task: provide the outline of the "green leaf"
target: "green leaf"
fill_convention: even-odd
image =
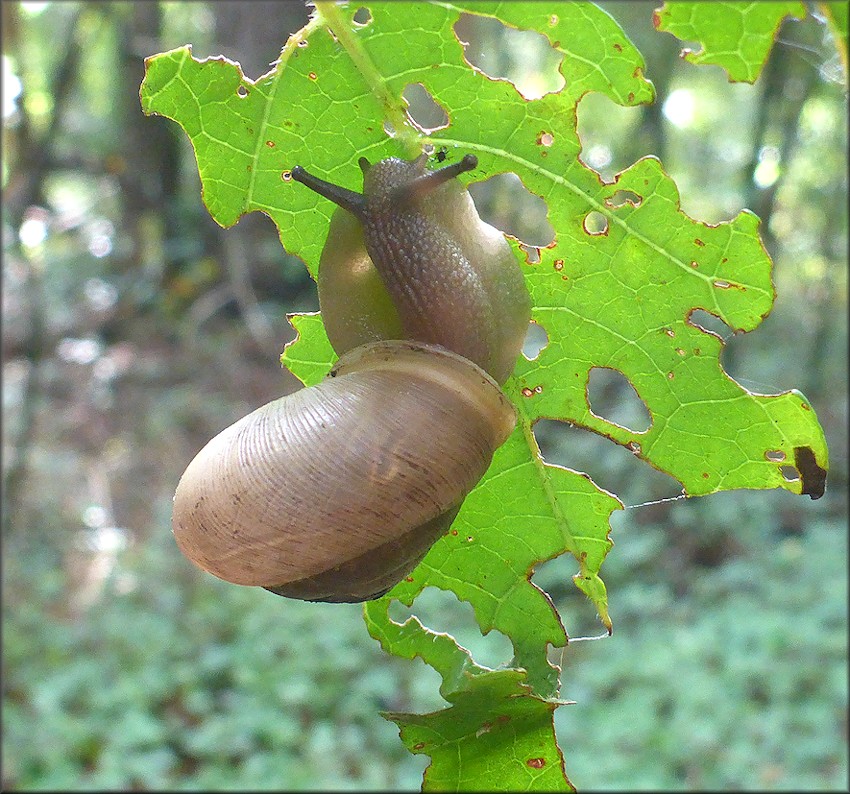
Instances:
[[[600,567],[611,546],[609,516],[623,505],[583,474],[542,462],[532,428],[540,417],[564,420],[603,435],[679,481],[689,496],[733,488],[781,488],[815,497],[821,493],[828,459],[823,435],[811,407],[797,391],[771,396],[751,394],[726,375],[720,364],[722,339],[698,326],[697,308],[711,313],[737,332],[751,331],[769,313],[774,299],[770,262],[758,237],[758,218],[745,211],[731,221],[710,227],[681,213],[677,189],[655,158],[643,158],[607,185],[580,161],[575,106],[587,91],[598,91],[625,106],[653,100],[642,58],[609,16],[592,4],[475,3],[469,12],[497,16],[505,25],[541,31],[563,58],[564,89],[529,103],[507,81],[490,79],[468,65],[453,27],[466,6],[442,4],[370,3],[371,21],[364,27],[351,23],[356,8],[319,3],[319,15],[286,43],[272,72],[252,82],[224,58],[195,62],[188,47],[148,59],[141,95],[144,111],[172,117],[187,131],[198,159],[206,204],[218,222],[230,226],[242,213],[260,209],[274,219],[287,250],[302,257],[314,276],[333,206],[288,178],[295,164],[348,188],[360,189],[357,159],[416,154],[425,141],[457,154],[475,152],[482,175],[514,171],[530,191],[545,198],[556,239],[535,264],[522,264],[534,305],[533,316],[549,340],[535,361],[521,358],[505,389],[518,408],[518,427],[466,501],[449,533],[436,543],[418,567],[386,596],[363,607],[367,627],[389,653],[408,658],[419,656],[439,672],[449,709],[429,715],[393,715],[409,748],[433,758],[424,785],[435,788],[555,788],[569,786],[552,728],[560,672],[547,659],[548,645],[563,646],[568,636],[549,598],[529,581],[536,566],[565,552],[576,558],[575,584],[590,598],[608,631],[612,627]],[[480,666],[450,637],[411,619],[399,625],[388,614],[393,599],[410,606],[428,585],[450,591],[471,604],[483,633],[496,629],[510,638],[515,653],[508,669],[491,671]],[[630,381],[648,409],[652,425],[641,433],[594,415],[588,400],[588,378],[597,366],[618,370]],[[299,337],[284,350],[283,363],[308,386],[319,381],[335,360],[318,314],[291,317]],[[420,82],[445,109],[451,124],[425,138],[405,117],[402,90]]]
[[[280,362],[285,366],[308,387],[319,383],[331,368],[337,357],[332,348],[325,332],[320,313],[293,314],[288,315],[288,319],[296,333],[296,337],[285,348]]]
[[[409,659],[419,656],[442,676],[441,694],[451,704],[451,708],[425,715],[392,713],[383,715],[399,725],[401,738],[412,753],[431,755],[432,762],[425,774],[423,790],[569,790],[573,788],[564,772],[562,755],[555,740],[552,715],[556,707],[565,703],[556,699],[537,697],[528,685],[525,670],[510,669],[494,671],[480,666],[450,636],[429,631],[413,616],[400,625],[388,618],[385,611],[390,601],[367,602],[364,612],[368,629],[388,652]]]
[[[449,709],[431,714],[390,714],[385,716],[399,724],[401,739],[413,754],[429,754],[433,760],[424,773],[423,791],[479,791],[483,790],[542,791],[560,791],[575,790],[565,774],[563,757],[555,741],[552,714],[560,702],[543,700],[529,694],[529,688],[522,683],[522,672],[517,670],[486,671],[469,679]]]
[[[711,226],[693,220],[680,211],[677,190],[656,159],[645,158],[626,170],[611,185],[586,185],[584,208],[563,200],[570,191],[550,200],[550,208],[572,216],[572,225],[558,226],[559,246],[547,250],[527,278],[534,303],[533,317],[546,331],[550,342],[533,362],[521,359],[514,374],[527,395],[525,412],[531,421],[543,417],[566,420],[593,430],[632,450],[637,456],[680,481],[687,495],[701,495],[736,488],[785,488],[795,493],[822,494],[818,471],[794,480],[787,468],[810,450],[821,469],[827,469],[826,441],[810,405],[798,391],[773,396],[753,395],[730,378],[720,367],[721,338],[699,326],[692,313],[699,308],[716,316],[737,332],[751,331],[769,313],[774,299],[770,261],[757,235],[758,218],[744,210],[732,221]],[[623,372],[647,407],[653,424],[645,432],[636,432],[594,415],[588,402],[586,386],[592,367],[605,367]],[[587,235],[577,214],[590,209],[605,216],[607,227],[605,234]]]
[[[680,2],[674,0],[665,4],[654,14],[654,24],[658,29],[672,34],[681,40],[698,42],[701,46],[700,51],[683,50],[681,54],[684,59],[695,64],[714,64],[726,69],[731,82],[755,82],[761,72],[782,20],[789,15],[802,20],[807,15],[803,2]]]

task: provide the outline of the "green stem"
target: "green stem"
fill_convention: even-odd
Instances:
[[[346,52],[357,70],[359,71],[370,90],[384,108],[385,119],[395,131],[395,135],[408,155],[414,156],[421,151],[420,135],[412,126],[408,120],[404,104],[399,97],[390,92],[382,75],[351,29],[349,21],[344,17],[336,3],[331,0],[316,0],[315,5],[319,15]]]

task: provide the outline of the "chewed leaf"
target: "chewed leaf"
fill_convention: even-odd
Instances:
[[[521,670],[485,671],[469,679],[450,708],[432,714],[385,714],[399,726],[401,738],[412,753],[430,755],[431,763],[424,774],[423,791],[489,790],[494,791],[575,791],[566,775],[562,753],[555,740],[552,715],[559,702],[534,697],[523,683]]]
[[[696,41],[702,46],[699,51],[683,50],[682,57],[693,64],[713,64],[721,66],[728,72],[730,81],[753,83],[757,79],[766,60],[775,35],[785,17],[791,16],[803,20],[806,15],[805,5],[800,1],[747,3],[735,2],[676,2],[665,3],[662,8],[655,12],[654,21],[657,28],[672,34],[684,41]]]
[[[288,315],[288,320],[296,332],[296,338],[287,344],[281,356],[281,363],[285,366],[308,387],[319,383],[327,374],[337,357],[331,346],[324,329],[320,312],[302,314],[296,313]]]
[[[422,790],[573,790],[563,768],[563,757],[555,739],[552,714],[561,701],[535,695],[524,670],[512,669],[493,671],[475,664],[469,654],[448,635],[428,630],[413,616],[400,625],[390,618],[388,612],[390,597],[365,604],[364,613],[368,630],[388,653],[410,659],[419,656],[442,676],[441,694],[451,704],[450,708],[430,714],[384,714],[399,726],[401,738],[412,753],[429,755],[432,761],[425,774]]]
[[[397,598],[409,606],[426,585],[447,589],[471,603],[482,631],[499,630],[509,637],[514,647],[515,663],[525,668],[536,692],[552,697],[557,691],[557,672],[546,660],[546,642],[560,647],[567,639],[549,598],[529,581],[536,565],[568,551],[578,560],[576,583],[593,601],[604,624],[610,629],[605,588],[597,574],[611,543],[608,537],[610,513],[623,506],[617,499],[601,490],[582,474],[542,463],[527,419],[521,416],[520,426],[495,455],[487,474],[468,496],[450,532],[435,544],[416,570],[384,598]]]
[[[516,371],[530,419],[545,418],[566,420],[602,434],[679,480],[688,496],[738,488],[784,488],[795,493],[822,494],[827,452],[824,436],[810,405],[798,391],[770,396],[751,394],[728,376],[719,364],[723,340],[690,320],[695,310],[709,311],[737,333],[753,330],[770,311],[774,297],[770,261],[758,238],[758,219],[746,210],[731,221],[711,226],[690,219],[680,210],[677,190],[656,159],[645,158],[620,175],[613,184],[600,186],[588,199],[609,222],[605,236],[590,236],[578,217],[562,227],[555,246],[546,250],[526,278],[534,301],[533,319],[547,332],[549,343],[534,360],[520,359]],[[606,420],[592,412],[586,388],[593,367],[606,367],[623,373],[649,411],[650,427],[641,433]],[[785,465],[766,456],[767,450],[779,450],[790,461],[798,447],[809,449],[813,463],[796,479],[788,477]],[[612,203],[609,198],[622,190],[638,197],[638,202]]]

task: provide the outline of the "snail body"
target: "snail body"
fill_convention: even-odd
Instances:
[[[530,299],[514,256],[502,233],[480,219],[467,189],[453,176],[476,167],[478,161],[472,155],[436,171],[426,171],[424,155],[412,161],[390,158],[371,165],[363,158],[364,195],[322,181],[296,167],[292,177],[338,204],[321,258],[318,277],[319,299],[329,339],[338,355],[364,342],[380,339],[403,338],[441,345],[475,362],[503,384],[512,371],[524,340],[530,317]]]
[[[529,319],[530,303],[516,260],[502,235],[479,219],[467,191],[454,177],[476,166],[473,156],[433,172],[425,169],[425,156],[409,162],[392,158],[370,165],[363,159],[364,195],[338,187],[294,167],[292,177],[338,204],[320,263],[319,282],[320,303],[329,338],[340,359],[322,383],[265,405],[225,429],[200,451],[183,474],[174,497],[173,532],[181,552],[206,571],[235,584],[260,586],[281,595],[315,601],[360,601],[381,596],[411,571],[437,539],[448,530],[467,494],[485,473],[495,451],[514,429],[516,412],[499,387],[507,379],[519,354]]]

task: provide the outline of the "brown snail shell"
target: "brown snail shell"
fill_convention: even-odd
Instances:
[[[279,594],[314,601],[359,601],[380,596],[410,572],[454,518],[464,498],[484,474],[496,448],[505,441],[516,423],[515,410],[493,379],[477,365],[441,347],[408,341],[385,341],[364,345],[343,356],[323,382],[265,405],[224,430],[199,452],[180,479],[174,499],[173,529],[176,542],[186,556],[206,571],[235,584],[262,586]]]

